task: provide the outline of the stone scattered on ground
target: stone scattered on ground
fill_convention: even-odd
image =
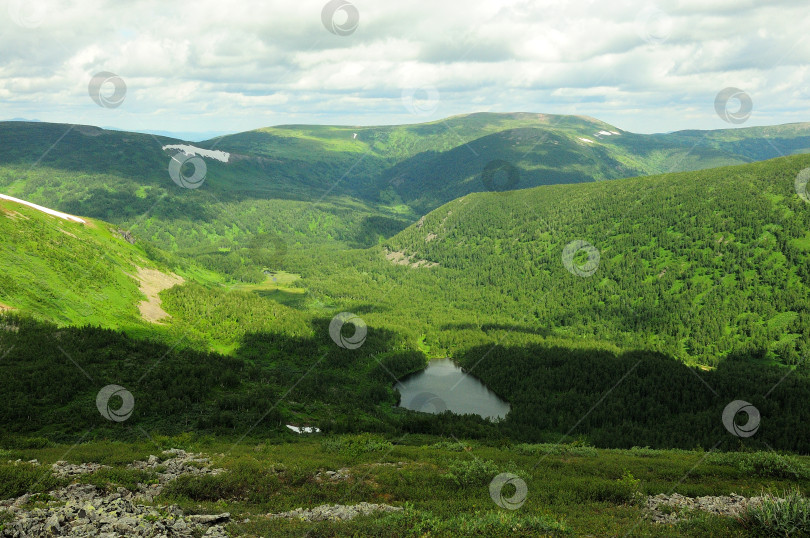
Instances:
[[[145,461],[135,461],[127,467],[134,469],[153,471],[158,479],[158,484],[138,484],[138,492],[119,487],[113,494],[89,484],[73,483],[65,487],[50,491],[47,495],[23,495],[17,499],[0,500],[0,515],[7,514],[11,516],[0,532],[1,538],[23,538],[45,536],[63,536],[111,538],[128,536],[143,537],[171,537],[184,538],[201,535],[211,538],[225,538],[227,534],[222,526],[230,520],[230,514],[186,515],[177,506],[159,507],[142,504],[153,500],[162,490],[165,484],[183,475],[213,475],[221,473],[224,469],[212,469],[210,460],[202,455],[174,449],[162,453],[163,458],[152,455]],[[53,474],[62,478],[74,479],[84,474],[92,473],[107,466],[91,463],[76,465],[60,461],[51,466]],[[28,464],[41,465],[35,459]]]
[[[0,532],[0,538],[20,538],[46,536],[102,537],[106,538],[121,537],[176,537],[188,538],[201,535],[212,538],[225,538],[227,535],[222,525],[231,519],[228,513],[213,515],[186,515],[175,505],[160,508],[134,503],[135,493],[120,487],[115,493],[108,493],[89,484],[74,484],[50,492],[51,501],[36,503],[35,507],[25,507],[33,499],[28,494],[14,500],[0,501],[0,513],[6,512],[14,517]]]
[[[86,474],[93,473],[103,468],[108,468],[109,466],[94,463],[72,464],[61,460],[54,463],[51,467],[54,474],[61,478],[74,478]]]
[[[650,511],[652,520],[657,523],[675,523],[684,519],[688,512],[697,510],[722,516],[733,517],[739,516],[750,506],[756,506],[762,503],[762,497],[753,497],[747,498],[733,493],[728,496],[708,496],[693,498],[675,493],[671,495],[661,494],[647,497],[646,508]]]
[[[155,472],[158,480],[158,484],[139,484],[139,490],[142,500],[150,502],[161,493],[165,484],[181,476],[189,475],[193,476],[216,475],[225,471],[217,468],[212,469],[210,459],[202,454],[188,453],[179,449],[173,449],[163,452],[163,459],[151,454],[147,461],[136,461],[126,467],[131,469]]]
[[[359,515],[367,515],[378,511],[385,512],[401,511],[403,508],[382,504],[377,504],[361,502],[355,505],[322,505],[309,509],[299,508],[286,512],[271,514],[267,516],[271,518],[277,518],[298,519],[309,522],[330,520],[331,521],[345,521],[350,520]]]
[[[314,480],[320,482],[324,480],[335,481],[340,481],[348,479],[350,475],[350,469],[346,468],[342,468],[335,471],[330,470],[321,472],[322,471],[317,472],[314,476]]]

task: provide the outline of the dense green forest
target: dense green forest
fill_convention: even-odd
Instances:
[[[5,398],[0,413],[6,444],[38,436],[69,442],[83,436],[133,439],[144,433],[175,435],[188,431],[238,437],[264,438],[287,435],[284,423],[315,424],[326,432],[377,432],[392,435],[423,433],[494,441],[505,439],[527,442],[570,442],[578,439],[602,447],[660,447],[782,450],[810,453],[810,410],[803,404],[810,395],[810,374],[802,368],[785,379],[783,368],[752,364],[748,357],[730,357],[715,371],[705,372],[655,352],[637,351],[618,354],[599,348],[540,346],[474,348],[459,357],[459,362],[512,402],[512,410],[504,421],[493,423],[475,416],[433,415],[396,410],[392,382],[424,366],[424,355],[408,348],[396,334],[375,327],[360,350],[340,349],[328,336],[329,319],[313,319],[306,334],[294,338],[283,325],[277,332],[247,333],[231,356],[135,338],[105,328],[63,328],[6,313],[0,335],[0,387]],[[719,420],[725,406],[737,397],[755,404],[764,418],[757,436],[746,440],[729,434]],[[101,388],[111,384],[123,387],[133,394],[135,405],[132,416],[120,424],[108,421],[97,411],[96,398]]]
[[[729,354],[741,354],[791,365],[803,363],[808,355],[810,256],[808,205],[794,192],[797,173],[810,165],[810,158],[801,156],[729,168],[593,184],[548,187],[503,194],[478,194],[461,198],[436,210],[384,244],[385,248],[439,264],[424,280],[440,283],[429,297],[450,303],[479,300],[504,320],[522,320],[523,325],[552,334],[613,342],[625,349],[653,349],[688,362],[716,366]],[[599,251],[599,262],[593,275],[581,277],[567,270],[561,256],[567,244],[582,239]]]

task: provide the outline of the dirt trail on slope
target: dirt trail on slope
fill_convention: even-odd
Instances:
[[[140,290],[147,298],[147,300],[140,302],[138,306],[142,316],[146,321],[153,323],[160,324],[160,320],[171,316],[162,309],[159,293],[174,286],[185,282],[183,278],[174,274],[166,274],[160,271],[152,269],[138,268],[138,272],[135,277],[139,282],[140,286]]]

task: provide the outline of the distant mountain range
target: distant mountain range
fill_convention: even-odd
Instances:
[[[345,195],[373,204],[406,206],[421,214],[456,197],[493,188],[524,188],[547,184],[576,183],[745,163],[810,151],[810,123],[713,131],[681,131],[668,134],[642,135],[631,133],[593,118],[522,113],[508,114],[476,113],[423,124],[370,127],[289,125],[218,137],[196,143],[199,147],[230,152],[234,158],[227,164],[209,162],[206,184],[214,193],[241,198],[274,198],[312,201]],[[174,188],[167,171],[170,156],[161,147],[182,141],[175,137],[106,130],[93,127],[43,123],[1,122],[0,127],[0,164],[25,168],[48,167],[89,174],[88,189],[98,175],[112,175],[129,184],[163,190]],[[78,200],[51,199],[41,201],[55,205],[70,202],[72,210],[99,217],[92,203],[82,208]],[[490,164],[490,171],[500,171],[489,188],[481,176]],[[8,187],[25,191],[24,181]],[[506,180],[505,171],[510,170],[512,179]]]

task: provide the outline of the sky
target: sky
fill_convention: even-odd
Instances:
[[[137,131],[184,133],[226,133],[290,123],[361,125],[419,123],[472,112],[535,112],[592,116],[625,130],[646,133],[692,128],[713,129],[810,121],[810,11],[806,0],[662,0],[657,3],[640,1],[354,0],[168,1],[139,0],[5,0],[0,16],[0,118],[88,124]]]

